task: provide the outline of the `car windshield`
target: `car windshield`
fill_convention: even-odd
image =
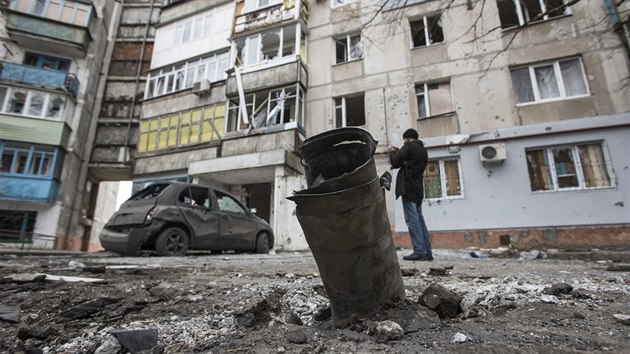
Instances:
[[[158,197],[170,184],[154,184],[138,192],[130,197],[129,200],[154,199]]]

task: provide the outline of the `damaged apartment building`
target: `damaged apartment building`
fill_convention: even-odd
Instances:
[[[100,72],[104,57],[113,5],[111,1],[53,0],[3,0],[0,4],[0,127],[0,242],[44,248],[83,249],[82,240],[91,233],[96,185],[88,177],[88,165],[95,128],[93,116],[99,87]]]
[[[492,247],[512,245],[522,248],[630,247],[630,156],[627,138],[630,134],[628,3],[616,0],[576,1],[552,0],[369,0],[120,0],[107,2],[108,10],[97,10],[98,33],[90,32],[92,41],[103,40],[95,62],[104,57],[102,68],[80,56],[71,58],[82,86],[102,73],[101,90],[82,100],[62,90],[69,100],[90,111],[85,149],[51,145],[62,155],[85,154],[80,161],[89,161],[89,170],[66,178],[50,175],[50,180],[82,191],[72,195],[84,205],[94,205],[95,189],[103,181],[134,180],[134,190],[159,181],[186,181],[211,185],[235,194],[274,228],[276,250],[300,250],[308,247],[294,213],[295,205],[284,198],[306,187],[299,154],[303,139],[338,127],[355,126],[368,130],[379,142],[374,156],[379,173],[390,170],[385,145],[402,145],[402,131],[416,127],[429,153],[423,210],[435,247]],[[409,246],[401,203],[388,191],[386,205],[397,245]],[[42,210],[64,202],[45,201],[23,210]],[[16,63],[26,63],[13,48],[4,55]],[[84,235],[82,241],[91,249],[99,246]],[[16,139],[1,130],[2,143]],[[40,48],[30,40],[21,45]],[[81,226],[80,212],[72,221]],[[50,235],[64,236],[58,229]]]

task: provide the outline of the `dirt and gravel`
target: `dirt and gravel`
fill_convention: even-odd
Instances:
[[[121,353],[132,352],[157,353],[367,353],[380,352],[403,353],[436,352],[442,353],[599,352],[630,353],[630,272],[607,271],[608,263],[573,260],[498,258],[473,258],[468,251],[436,250],[434,262],[410,262],[402,260],[403,251],[398,252],[407,297],[404,301],[386,306],[363,318],[356,318],[345,328],[331,330],[329,321],[313,322],[314,312],[328,304],[315,261],[310,253],[281,253],[273,255],[233,254],[195,254],[176,258],[142,257],[122,257],[106,252],[82,255],[0,255],[0,353]],[[448,316],[420,300],[432,283],[439,285],[460,301]],[[73,282],[73,277],[79,277],[92,282]]]

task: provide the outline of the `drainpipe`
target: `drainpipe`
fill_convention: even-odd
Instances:
[[[143,38],[139,60],[135,80],[134,89],[129,114],[129,119],[127,129],[126,139],[125,144],[125,151],[124,162],[128,162],[130,160],[129,147],[130,134],[132,121],[136,103],[136,98],[138,90],[140,80],[140,76],[142,71],[142,64],[144,59],[145,53],[146,42],[148,37],[152,16],[154,8],[154,0],[152,0],[150,7],[149,16],[146,24],[145,31]]]

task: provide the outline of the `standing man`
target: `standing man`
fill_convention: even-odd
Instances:
[[[399,168],[396,183],[395,191],[396,199],[402,196],[402,201],[405,220],[408,227],[413,248],[413,253],[403,257],[404,260],[417,261],[429,261],[433,260],[430,236],[422,214],[423,188],[423,174],[427,164],[428,159],[428,155],[422,141],[418,140],[418,132],[414,129],[408,129],[403,134],[404,143],[403,147],[399,149],[389,145],[387,147],[392,168]]]

